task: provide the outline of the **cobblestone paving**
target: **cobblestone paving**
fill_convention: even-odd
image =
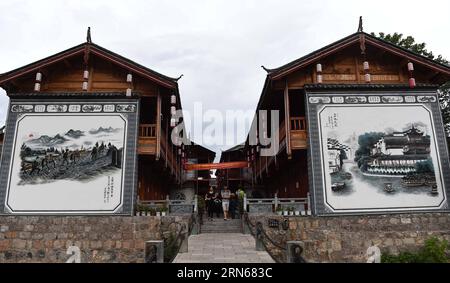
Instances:
[[[272,263],[274,262],[270,256],[266,251],[255,251],[255,241],[252,236],[238,233],[206,233],[208,234],[193,235],[189,237],[188,244],[188,253],[179,253],[173,262],[176,263]]]

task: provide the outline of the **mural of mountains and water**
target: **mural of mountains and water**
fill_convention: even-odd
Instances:
[[[62,179],[69,179],[83,181],[87,181],[98,176],[120,169],[122,167],[123,145],[123,129],[110,127],[100,127],[88,130],[74,129],[70,129],[62,133],[55,133],[54,135],[33,133],[29,134],[24,140],[20,149],[21,166],[20,175],[20,181],[19,185],[50,182]]]

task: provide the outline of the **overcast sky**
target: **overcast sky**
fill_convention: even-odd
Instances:
[[[0,73],[22,66],[86,41],[86,28],[91,25],[93,42],[168,76],[176,77],[185,74],[179,82],[183,108],[191,111],[195,102],[202,101],[204,109],[217,109],[223,112],[230,109],[253,110],[260,96],[266,74],[261,65],[271,68],[280,66],[356,31],[359,15],[364,17],[364,30],[368,32],[401,32],[415,37],[417,41],[426,42],[429,50],[450,59],[450,21],[448,17],[450,1],[303,1],[216,1],[212,0],[198,1],[122,1],[41,1],[0,1]],[[0,125],[4,124],[7,101],[4,91],[0,89]],[[201,136],[193,136],[194,141],[201,142]],[[214,149],[226,148],[230,146],[222,145]]]

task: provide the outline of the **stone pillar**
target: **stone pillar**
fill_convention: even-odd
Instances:
[[[193,216],[193,217],[192,221],[194,222],[192,226],[191,236],[192,235],[198,235],[200,233],[200,229],[199,216],[194,213]]]
[[[188,251],[188,232],[183,232],[183,239],[180,245],[179,253],[187,253]]]
[[[250,228],[248,223],[247,222],[245,218],[245,214],[240,218],[242,218],[243,232],[243,233],[249,235],[247,234],[251,234]]]
[[[147,241],[145,244],[145,263],[164,263],[164,241],[162,240],[153,240],[151,241]]]
[[[262,228],[263,229],[261,221],[256,224],[256,230],[255,243],[255,247],[256,251],[265,251],[265,248],[263,242],[263,237],[264,237]]]
[[[302,256],[304,248],[304,243],[301,241],[287,241],[286,250],[287,257],[286,260],[287,263],[306,263],[305,259]]]

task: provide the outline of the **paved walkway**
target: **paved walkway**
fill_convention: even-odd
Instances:
[[[274,262],[270,256],[266,251],[255,251],[255,241],[252,236],[238,233],[206,233],[208,234],[191,235],[188,240],[188,253],[179,253],[173,262],[176,263],[272,263]]]

